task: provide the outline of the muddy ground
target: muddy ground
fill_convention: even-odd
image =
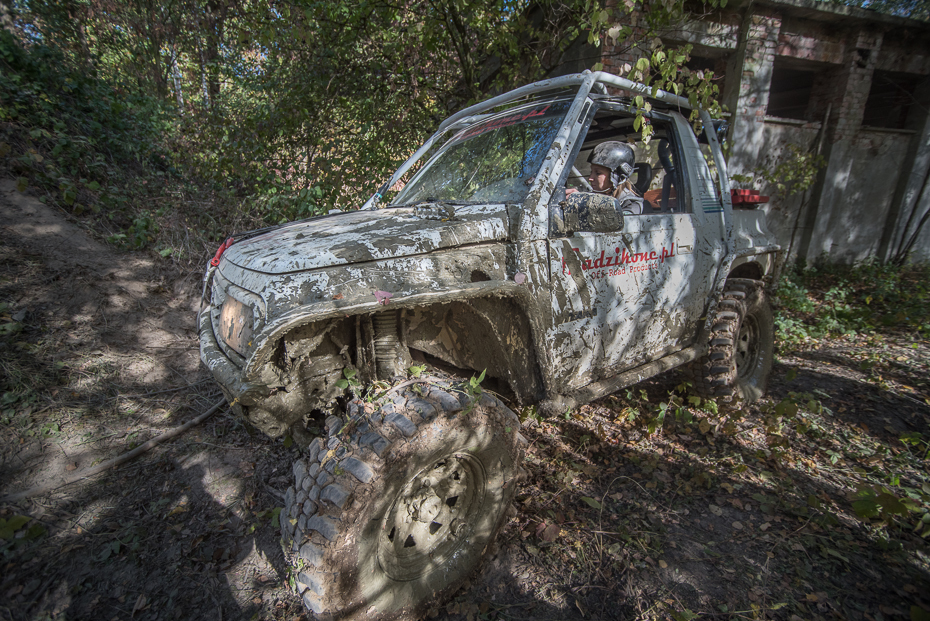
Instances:
[[[745,411],[723,415],[674,391],[683,378],[673,373],[554,419],[543,420],[525,411],[529,475],[494,556],[454,598],[431,614],[437,619],[646,619],[737,618],[890,620],[930,618],[930,571],[927,542],[911,532],[912,513],[885,522],[858,518],[853,509],[860,485],[884,483],[898,497],[927,483],[930,430],[930,344],[905,332],[852,336],[779,353],[767,399]],[[291,463],[299,453],[242,425],[225,408],[204,423],[120,467],[28,499],[0,505],[0,620],[60,619],[301,619],[305,614],[290,591],[272,517],[291,481]],[[0,186],[0,496],[61,482],[207,411],[221,396],[199,362],[194,320],[200,292],[200,267],[145,254],[118,252],[98,241],[75,220],[17,192],[9,181]]]

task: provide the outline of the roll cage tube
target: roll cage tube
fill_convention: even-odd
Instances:
[[[586,98],[595,85],[600,86],[608,85],[623,89],[688,110],[692,108],[687,99],[658,89],[654,95],[649,87],[603,71],[593,72],[587,71],[533,83],[469,107],[453,115],[441,123],[438,130],[409,158],[397,170],[366,202],[360,209],[365,210],[375,209],[386,191],[396,183],[436,142],[446,131],[473,121],[474,117],[505,103],[527,96],[555,89],[577,85],[581,87],[575,98]]]

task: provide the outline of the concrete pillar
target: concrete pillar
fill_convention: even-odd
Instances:
[[[733,162],[731,174],[748,173],[756,167],[761,152],[764,148],[764,119],[768,103],[775,53],[781,22],[780,15],[747,14],[742,21],[737,49],[730,59],[726,91],[723,95],[723,101],[732,111],[729,143],[731,147],[729,161]]]
[[[850,210],[854,208],[863,210],[863,217],[868,217],[868,205],[856,205],[844,198],[844,191],[851,172],[854,158],[853,139],[860,128],[882,39],[882,33],[864,29],[851,33],[842,64],[827,74],[825,91],[833,93],[831,111],[827,127],[824,154],[828,164],[821,172],[806,214],[802,214],[802,233],[797,256],[812,262],[824,254],[830,255],[835,245],[841,244],[849,229],[848,222],[853,215]],[[878,242],[876,238],[873,250],[877,250]]]

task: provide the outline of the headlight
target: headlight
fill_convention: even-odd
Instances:
[[[227,296],[221,308],[219,323],[220,335],[226,344],[241,355],[245,356],[251,342],[253,333],[253,313],[251,308],[235,299],[231,296]]]

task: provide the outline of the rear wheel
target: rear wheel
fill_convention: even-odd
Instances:
[[[457,589],[482,560],[505,521],[515,489],[523,448],[517,416],[496,398],[484,394],[474,403],[452,387],[423,383],[399,393],[367,415],[364,404],[356,400],[349,405],[347,422],[330,419],[333,427],[325,444],[319,439],[312,442],[308,458],[295,462],[296,485],[287,491],[281,522],[285,552],[295,570],[294,584],[308,610],[321,617],[352,619],[416,619]]]
[[[729,279],[716,310],[711,330],[709,351],[704,357],[693,362],[689,368],[695,391],[700,395],[709,398],[718,398],[725,402],[739,401],[751,404],[764,394],[773,362],[774,342],[774,325],[772,311],[760,282],[748,279]]]

